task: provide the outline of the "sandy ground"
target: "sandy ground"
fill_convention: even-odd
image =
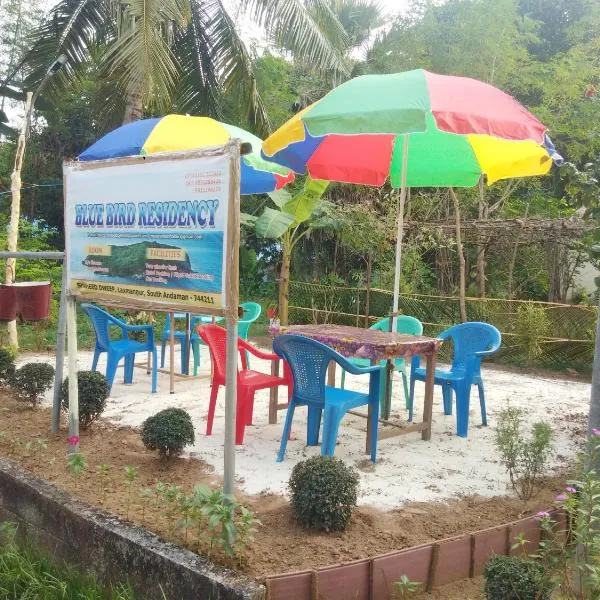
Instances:
[[[364,453],[366,419],[348,414],[341,426],[335,455],[361,470],[360,504],[389,509],[414,501],[439,501],[476,494],[489,498],[507,492],[508,479],[503,467],[499,464],[493,442],[496,416],[506,405],[518,406],[526,410],[528,423],[545,420],[550,423],[554,432],[554,453],[551,469],[557,469],[574,459],[584,435],[591,385],[581,382],[523,375],[496,369],[483,369],[489,426],[482,428],[476,390],[472,394],[469,436],[466,440],[455,435],[455,416],[443,416],[440,390],[435,388],[432,440],[424,443],[416,433],[379,440],[377,465],[372,465]],[[204,435],[210,388],[208,350],[201,348],[201,379],[176,379],[175,394],[169,394],[169,375],[159,374],[158,394],[150,394],[150,376],[141,368],[135,369],[133,385],[124,385],[120,368],[104,416],[119,426],[138,427],[149,416],[167,407],[182,407],[191,414],[196,428],[196,444],[188,449],[191,457],[198,456],[214,466],[217,473],[223,474],[224,389],[220,389],[212,436]],[[277,425],[268,425],[268,390],[256,394],[253,426],[246,428],[245,444],[236,448],[236,471],[240,487],[247,493],[271,492],[285,494],[290,471],[297,462],[320,451],[318,447],[306,447],[306,409],[297,409],[293,428],[294,438],[288,442],[286,461],[276,464],[285,411],[280,411]],[[392,417],[399,421],[406,418],[400,376],[394,375]],[[417,382],[414,419],[419,420],[422,413],[424,385]],[[346,386],[361,390],[367,388],[368,378],[348,376]],[[79,370],[90,369],[92,358],[91,352],[81,352],[78,357]],[[55,361],[50,355],[24,355],[18,363],[34,360]],[[253,358],[252,368],[267,372],[270,364]],[[178,352],[175,365],[180,365]],[[52,391],[46,397],[50,403]]]

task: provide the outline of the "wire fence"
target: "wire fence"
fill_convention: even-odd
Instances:
[[[592,366],[596,323],[596,308],[591,306],[490,298],[466,298],[467,320],[488,322],[496,326],[503,335],[502,348],[494,358],[496,362],[557,370],[572,369],[579,371],[590,371]],[[392,293],[387,290],[339,287],[294,281],[290,283],[290,322],[295,324],[312,323],[331,323],[364,326],[369,325],[391,313]],[[423,323],[425,335],[432,336],[460,321],[459,297],[409,294],[400,296],[399,307],[400,312],[417,318]],[[450,348],[442,351],[442,359],[449,357]]]

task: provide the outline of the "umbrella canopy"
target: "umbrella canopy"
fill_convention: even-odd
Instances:
[[[468,187],[476,185],[483,173],[490,184],[501,179],[545,174],[550,170],[554,151],[543,124],[513,98],[495,87],[470,78],[439,75],[421,69],[396,74],[363,76],[353,79],[333,90],[322,99],[296,115],[263,143],[263,157],[317,179],[380,186],[389,178],[393,187],[401,188],[404,156],[404,134],[409,134],[409,148],[405,171],[406,187]]]
[[[205,117],[198,117],[179,115],[168,115],[163,117],[140,120],[119,127],[98,140],[77,158],[81,161],[98,160],[121,157],[187,150],[222,145],[234,137],[252,145],[252,153],[244,155],[241,159],[241,187],[240,191],[241,195],[271,192],[281,188],[294,179],[294,174],[290,169],[263,159],[260,154],[262,142],[259,138],[240,128]]]

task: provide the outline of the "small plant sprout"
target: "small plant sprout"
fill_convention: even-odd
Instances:
[[[75,476],[79,476],[83,472],[86,467],[84,456],[82,453],[78,452],[78,453],[69,454],[67,457],[67,467],[71,474]]]
[[[100,485],[102,494],[101,501],[102,505],[106,505],[105,504],[107,489],[107,482],[110,469],[108,465],[103,463],[97,467],[97,471],[100,479]]]
[[[128,497],[127,499],[126,518],[129,519],[130,508],[132,499],[133,491],[133,486],[138,476],[138,472],[136,468],[129,465],[124,467],[125,475],[125,482],[129,489]]]
[[[398,582],[394,582],[394,588],[396,593],[395,597],[399,600],[406,600],[417,593],[420,589],[422,585],[420,582],[412,582],[404,573]]]
[[[145,515],[146,507],[147,503],[154,493],[154,490],[150,488],[145,488],[140,491],[140,497],[142,501],[142,509],[141,520],[143,525],[145,522]]]

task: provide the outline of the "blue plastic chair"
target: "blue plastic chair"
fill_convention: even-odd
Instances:
[[[453,343],[453,361],[450,370],[435,369],[435,384],[442,387],[444,411],[445,415],[452,415],[453,391],[456,396],[457,416],[457,436],[467,437],[468,430],[470,394],[472,385],[478,386],[482,420],[483,426],[487,425],[484,388],[480,368],[483,358],[496,352],[501,344],[501,333],[492,325],[481,322],[466,322],[451,327],[439,335],[437,339],[446,340],[451,339]],[[412,358],[410,385],[409,421],[412,421],[413,413],[414,391],[415,380],[425,381],[426,375],[426,370],[420,366],[420,357],[416,356]]]
[[[423,331],[423,325],[419,320],[411,316],[405,315],[397,316],[396,331],[398,333],[413,335],[422,335]],[[409,399],[410,397],[406,370],[406,366],[404,358],[396,358],[394,361],[395,368],[402,376],[406,408],[409,409]],[[385,381],[387,361],[384,360],[379,363],[381,370],[380,393],[380,411],[383,413],[386,397]],[[383,331],[390,331],[389,317],[379,321],[372,325],[369,329]],[[350,362],[356,366],[361,367],[371,366],[369,359],[359,358],[350,358]],[[346,371],[342,370],[341,379],[341,387],[344,388]],[[390,386],[393,384],[390,378]]]
[[[273,340],[273,348],[276,354],[287,361],[293,377],[293,390],[288,407],[277,462],[283,461],[294,414],[295,407],[307,405],[308,409],[307,432],[307,445],[318,445],[321,418],[323,415],[323,428],[321,454],[327,456],[333,456],[340,422],[348,410],[365,405],[372,405],[372,411],[370,455],[372,462],[376,462],[379,409],[379,366],[364,368],[357,367],[330,347],[309,338],[299,335],[280,335]],[[353,375],[370,374],[369,394],[325,386],[328,365],[332,360]]]
[[[92,370],[97,370],[97,365],[100,353],[107,352],[107,358],[106,377],[110,386],[112,387],[118,364],[121,359],[125,360],[124,383],[132,383],[135,355],[139,352],[150,352],[152,356],[152,394],[157,392],[157,355],[154,340],[154,333],[152,325],[130,325],[118,319],[95,305],[85,303],[80,306],[90,319],[95,331],[96,341],[92,366]],[[141,331],[146,333],[146,341],[140,342],[128,338],[128,333]],[[110,332],[112,326],[121,329],[121,338],[117,340],[111,339]]]

